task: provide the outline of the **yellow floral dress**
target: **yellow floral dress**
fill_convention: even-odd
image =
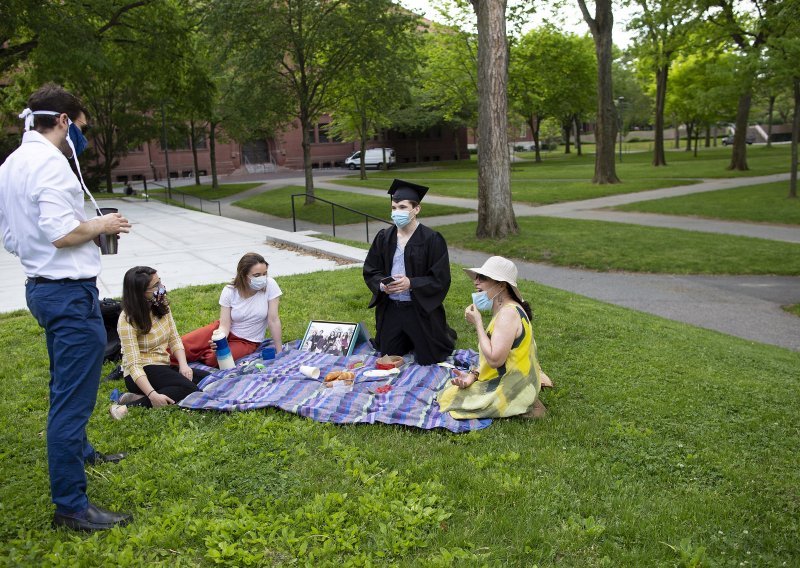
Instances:
[[[531,324],[522,308],[518,306],[512,305],[502,309],[516,309],[520,315],[523,331],[514,341],[506,361],[496,369],[489,366],[483,354],[479,355],[479,379],[467,388],[462,389],[450,383],[439,393],[437,398],[442,412],[450,412],[451,416],[457,419],[509,417],[525,413],[535,401],[541,388],[540,375],[541,371]],[[486,330],[490,338],[494,328],[499,310],[489,324]]]

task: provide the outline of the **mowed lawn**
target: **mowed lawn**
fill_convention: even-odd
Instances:
[[[298,564],[312,566],[791,566],[800,558],[800,472],[796,461],[800,440],[800,354],[711,332],[524,282],[521,291],[532,302],[541,363],[557,386],[542,396],[550,414],[543,421],[499,420],[486,430],[465,435],[381,425],[339,426],[317,423],[277,410],[229,413],[134,409],[124,421],[115,422],[107,415],[109,391],[121,383],[102,384],[89,436],[101,451],[130,451],[124,462],[88,468],[90,497],[99,504],[136,514],[134,524],[102,534],[82,535],[52,530],[43,433],[47,410],[47,357],[42,332],[27,312],[0,315],[0,375],[0,436],[3,472],[0,564],[15,566],[261,566]],[[373,322],[359,269],[280,278],[285,339],[300,338],[310,318]],[[181,333],[216,318],[220,285],[169,291]],[[458,266],[453,266],[454,281],[446,303],[449,320],[459,333],[458,347],[474,347],[476,339],[461,315],[473,289]]]
[[[380,196],[372,196],[355,193],[315,188],[314,192],[315,196],[335,203],[388,221],[391,213],[391,202],[388,195]],[[305,188],[295,185],[271,190],[242,200],[236,201],[233,205],[284,218],[292,218],[292,194],[305,193]],[[304,196],[295,197],[295,211],[298,219],[320,224],[331,223],[332,215],[335,215],[336,224],[350,224],[365,221],[363,216],[338,207],[332,207],[330,203],[319,201],[306,205]],[[425,215],[429,217],[434,216],[470,212],[465,208],[425,203]]]
[[[800,275],[800,245],[754,238],[620,223],[535,216],[517,218],[519,234],[502,239],[476,239],[475,234],[476,223],[461,223],[435,227],[443,234],[450,245],[535,262],[605,271],[621,271],[680,274],[752,274]]]
[[[181,186],[172,190],[196,197],[209,200],[216,200],[243,192],[263,184],[255,182],[250,182],[246,183],[221,184],[217,189],[207,184],[199,186],[195,185]],[[166,193],[166,189],[159,188],[157,189],[149,189],[149,193]]]
[[[511,186],[515,201],[542,204],[585,199],[695,183],[702,179],[758,176],[786,172],[790,167],[789,146],[777,146],[770,148],[757,146],[748,148],[749,171],[741,172],[727,170],[732,150],[723,147],[702,149],[697,158],[684,151],[667,151],[667,166],[656,168],[651,165],[652,153],[642,152],[623,155],[623,162],[615,164],[622,184],[596,185],[591,183],[594,171],[594,154],[566,155],[557,151],[546,154],[541,164],[530,161],[513,163],[511,174]],[[399,178],[430,186],[430,195],[477,198],[477,163],[474,159],[470,161],[384,171],[368,171],[368,180],[361,180],[354,176],[337,180],[337,184],[374,188],[388,187],[392,179]]]
[[[624,211],[634,211],[674,215],[693,216],[728,220],[800,225],[800,198],[789,199],[789,181],[783,181],[695,194],[691,195],[627,204],[613,209]]]

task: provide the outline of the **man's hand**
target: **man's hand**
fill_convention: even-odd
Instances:
[[[100,223],[100,233],[110,235],[130,232],[131,223],[119,213],[110,213],[97,218]]]

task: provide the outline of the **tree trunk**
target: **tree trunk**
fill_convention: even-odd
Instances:
[[[698,156],[698,151],[699,141],[701,129],[699,124],[695,127],[694,144],[694,149],[693,154],[695,158]]]
[[[772,144],[771,142],[772,138],[773,116],[774,109],[774,105],[776,98],[775,94],[769,97],[768,112],[768,117],[767,134],[766,147],[771,148]]]
[[[209,152],[212,181],[212,188],[217,189],[219,185],[216,161],[216,141],[215,132],[217,123],[213,121],[209,121]]]
[[[367,180],[365,155],[366,149],[366,144],[367,120],[366,113],[362,111],[361,122],[360,149],[360,156],[361,160],[359,168],[361,180]]]
[[[737,111],[736,122],[732,148],[733,148],[731,160],[728,170],[745,171],[749,170],[747,163],[746,150],[746,140],[749,114],[752,97],[752,89],[749,85],[744,93],[739,96]]]
[[[459,143],[458,128],[453,128],[453,138],[455,150],[455,158],[458,162],[459,161],[461,160]]]
[[[195,185],[199,186],[201,183],[199,173],[198,156],[196,142],[196,129],[194,120],[192,119],[190,122],[190,137],[191,147],[193,158],[193,164],[195,181]]]
[[[570,139],[572,124],[571,118],[561,123],[564,133],[565,149],[564,154],[571,154]]]
[[[652,162],[652,166],[663,166],[667,165],[665,156],[664,137],[664,118],[666,99],[668,72],[669,68],[667,64],[657,66],[656,73],[656,97],[654,123],[654,150]]]
[[[421,161],[421,157],[420,144],[419,135],[415,136],[415,160],[418,165]]]
[[[581,130],[581,125],[580,118],[577,114],[573,117],[575,125],[575,142],[576,152],[577,156],[582,156]]]
[[[478,221],[476,233],[477,238],[502,238],[519,232],[513,209],[510,184],[510,162],[507,127],[508,115],[507,87],[508,75],[508,49],[506,29],[506,0],[470,0],[477,15],[478,41],[478,129],[480,142],[478,157]]]
[[[691,152],[693,135],[694,135],[694,123],[686,122],[686,141],[685,152]]]
[[[595,136],[596,144],[595,167],[593,182],[599,184],[620,183],[615,167],[615,147],[617,131],[617,115],[613,97],[612,70],[613,46],[612,37],[613,23],[612,0],[595,0],[595,18],[591,17],[586,6],[585,0],[578,0],[584,19],[589,25],[595,45],[597,62],[598,92],[598,106]]]
[[[794,108],[792,124],[791,159],[790,185],[788,198],[797,199],[798,151],[798,141],[800,137],[800,76],[793,77],[794,97]]]
[[[679,150],[680,146],[680,123],[679,123],[676,115],[673,115],[672,120],[674,127],[674,148]]]
[[[710,148],[711,144],[711,125],[707,123],[705,130],[705,134],[704,147],[709,148]]]
[[[311,142],[309,139],[309,130],[311,126],[309,118],[307,114],[301,110],[300,124],[302,131],[302,140],[303,160],[305,183],[305,191],[306,195],[305,204],[311,204],[315,202],[314,197],[314,192],[313,175],[311,157]],[[364,157],[362,154],[362,164],[364,161]]]
[[[540,148],[539,129],[540,121],[537,115],[530,115],[528,122],[530,127],[534,143],[535,162],[539,164],[542,160],[541,157]]]

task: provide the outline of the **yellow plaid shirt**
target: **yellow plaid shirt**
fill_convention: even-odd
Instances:
[[[124,311],[120,315],[117,327],[121,342],[122,358],[122,366],[124,375],[129,375],[135,381],[146,376],[143,366],[152,364],[169,365],[170,357],[167,348],[173,353],[184,348],[171,312],[160,318],[151,317],[152,325],[150,332],[146,334],[140,333],[128,320]]]

